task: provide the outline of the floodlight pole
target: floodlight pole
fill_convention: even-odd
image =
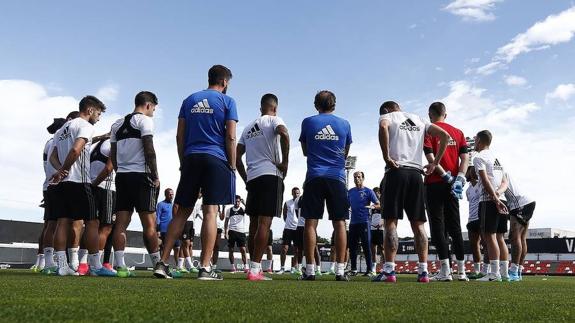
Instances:
[[[355,165],[357,160],[357,156],[348,156],[346,159],[345,163],[346,177],[346,188],[350,187],[349,186],[349,175],[350,171],[355,169]]]

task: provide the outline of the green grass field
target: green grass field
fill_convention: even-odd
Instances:
[[[414,276],[400,275],[396,284],[371,283],[367,278],[355,276],[353,282],[335,282],[333,276],[323,276],[319,282],[300,282],[290,275],[273,275],[274,281],[260,282],[247,282],[244,274],[225,274],[224,282],[198,281],[190,276],[172,280],[159,280],[152,278],[151,272],[139,271],[136,278],[66,277],[45,276],[22,270],[0,270],[0,321],[7,322],[56,321],[152,321],[163,322],[186,321],[248,322],[261,321],[269,322],[290,321],[308,322],[357,321],[517,321],[575,321],[575,277],[525,277],[523,282],[511,283],[498,283],[462,282],[417,284]]]

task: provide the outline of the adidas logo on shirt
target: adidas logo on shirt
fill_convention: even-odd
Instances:
[[[422,130],[409,118],[403,122],[400,126],[400,130],[413,131],[418,131]]]
[[[214,110],[210,107],[207,99],[205,99],[195,104],[191,110],[191,113],[204,113],[213,114],[214,112]]]
[[[248,132],[246,136],[247,139],[251,139],[263,135],[263,131],[262,131],[257,123],[248,131]]]
[[[495,159],[494,165],[494,169],[497,170],[502,171],[503,169],[502,165],[501,164],[498,160],[499,159]]]
[[[457,142],[452,138],[450,138],[448,142],[448,146],[457,146]]]
[[[318,140],[333,140],[335,141],[339,140],[339,135],[338,137],[331,126],[332,125],[327,125],[320,131],[316,134],[315,139]]]

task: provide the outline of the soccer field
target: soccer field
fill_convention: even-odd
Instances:
[[[184,321],[250,322],[257,321],[412,321],[575,321],[574,297],[575,279],[571,277],[526,277],[522,283],[496,283],[462,282],[417,284],[414,276],[400,275],[396,284],[371,283],[367,278],[356,276],[352,282],[335,282],[333,276],[323,276],[319,282],[300,282],[290,275],[274,275],[274,281],[247,282],[244,274],[225,274],[225,281],[198,281],[190,276],[172,280],[158,280],[151,277],[151,272],[138,271],[138,277],[129,279],[94,277],[51,277],[20,270],[1,270],[0,275],[0,322],[59,321],[156,321],[161,322]]]

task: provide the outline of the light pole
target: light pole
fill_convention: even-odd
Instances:
[[[348,181],[349,183],[349,175],[350,171],[355,169],[356,162],[357,160],[357,156],[348,156],[346,159],[345,165],[346,175],[346,188],[350,187],[349,186]]]

